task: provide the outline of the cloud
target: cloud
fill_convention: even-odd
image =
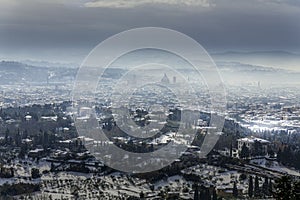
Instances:
[[[292,6],[293,1],[289,0],[289,4],[269,3],[264,0],[212,0],[200,1],[142,0],[111,0],[105,5],[92,5],[98,9],[92,9],[85,7],[85,3],[96,1],[88,0],[0,0],[0,53],[0,57],[33,58],[57,60],[64,61],[68,59],[72,62],[83,59],[86,54],[100,42],[113,35],[132,28],[150,26],[170,28],[188,35],[196,40],[207,49],[213,51],[220,51],[239,50],[243,51],[264,50],[272,50],[276,49],[294,52],[300,52],[300,26],[299,22],[300,14],[298,6]],[[121,2],[126,3],[122,8]],[[96,0],[103,3],[105,0]]]
[[[145,5],[154,4],[160,4],[180,6],[192,6],[209,7],[213,5],[210,1],[211,0],[94,0],[96,1],[92,1],[85,3],[85,7],[93,7],[112,8],[132,8]]]

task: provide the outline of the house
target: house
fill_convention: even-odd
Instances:
[[[269,141],[259,138],[258,138],[251,136],[252,137],[247,137],[238,139],[238,151],[241,152],[244,144],[250,151],[251,152],[253,152],[255,148],[255,144],[259,144],[261,147],[261,153],[262,155],[266,155],[267,153],[268,146],[270,143]]]
[[[29,151],[28,156],[34,158],[38,158],[42,157],[44,153],[44,149],[37,149],[39,148]]]
[[[224,186],[220,186],[216,188],[216,192],[219,197],[225,198],[229,198],[229,199],[233,198],[234,194],[233,196],[233,187]],[[243,194],[243,188],[239,187],[237,189],[239,197],[240,196],[244,195]]]
[[[239,150],[235,148],[231,148],[233,149],[231,150],[227,148],[225,148],[222,150],[217,151],[222,155],[228,157],[239,158]],[[233,152],[230,152],[231,151]]]

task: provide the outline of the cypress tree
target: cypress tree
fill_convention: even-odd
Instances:
[[[214,187],[213,194],[213,200],[217,200],[218,199],[217,196],[216,189]]]
[[[269,189],[268,191],[269,182],[268,177],[265,177],[265,180],[263,184],[263,193],[267,196],[269,196]]]
[[[248,193],[249,197],[253,197],[253,179],[251,175],[249,178],[249,180]]]
[[[207,200],[211,200],[211,194],[209,188],[206,188],[206,198]]]
[[[255,177],[254,190],[254,196],[257,197],[258,197],[260,192],[259,189],[260,191],[259,186],[259,181],[258,176]]]
[[[277,157],[276,157],[278,162],[281,163],[282,152],[280,148],[277,153]]]
[[[197,183],[195,186],[194,184],[195,189],[194,196],[194,200],[199,200],[199,187]]]
[[[233,191],[233,195],[235,198],[238,197],[238,191],[236,181],[234,182]]]
[[[248,148],[245,143],[244,143],[242,147],[242,149],[240,153],[240,157],[243,158],[248,158],[250,156],[250,152]]]
[[[269,180],[268,189],[269,195],[272,195],[273,193],[273,184],[272,180]]]

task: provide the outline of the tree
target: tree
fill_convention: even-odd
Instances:
[[[294,200],[295,200],[299,199],[300,195],[300,181],[296,181],[298,182],[294,183],[292,190],[292,195],[291,199]]]
[[[70,190],[72,195],[74,196],[74,199],[79,199],[79,187],[77,185],[73,185]]]
[[[200,196],[199,200],[211,200],[211,196],[209,190],[209,189],[202,185],[200,189],[200,193],[199,198]]]
[[[290,164],[294,162],[293,156],[290,146],[288,146],[284,148],[281,154],[281,157],[280,162],[285,165],[288,164]]]
[[[12,167],[10,168],[11,174],[11,176],[14,177],[14,168]]]
[[[273,184],[272,180],[269,180],[268,191],[271,196],[273,193]]]
[[[145,195],[142,190],[140,193],[140,199],[144,199],[145,197]]]
[[[239,176],[239,180],[246,180],[247,179],[247,175],[243,173]]]
[[[5,132],[5,144],[8,144],[9,142],[9,136],[10,132],[8,128],[7,128]]]
[[[150,185],[150,188],[153,193],[155,189],[155,185],[151,184],[153,185]]]
[[[230,149],[230,157],[232,157],[233,149],[233,145],[231,140]]]
[[[250,154],[249,148],[247,147],[245,143],[244,143],[242,147],[242,149],[240,153],[240,157],[243,158],[248,158]]]
[[[276,180],[274,188],[275,188],[274,195],[274,196],[276,199],[277,200],[298,200],[300,195],[300,181],[294,181],[288,176],[284,176],[277,180]]]
[[[24,158],[27,152],[28,148],[27,143],[25,143],[21,145],[20,152],[18,156],[20,157],[18,158]]]
[[[218,199],[217,196],[216,189],[214,188],[212,196],[212,200],[217,200]]]
[[[268,196],[269,196],[269,191],[268,187],[269,185],[269,181],[268,177],[265,177],[265,180],[263,184],[263,190],[262,190],[265,195]]]
[[[238,191],[236,182],[235,180],[233,187],[233,195],[236,199],[238,196]]]
[[[14,140],[15,138],[15,144],[18,148],[21,144],[21,137],[19,129],[18,130],[16,134]]]
[[[277,157],[276,157],[278,162],[281,163],[282,152],[280,148],[277,153]]]
[[[272,148],[268,147],[268,153],[271,158],[274,158],[275,154],[274,150]]]
[[[51,164],[50,171],[53,172],[55,171],[55,166],[53,162],[51,162]]]
[[[249,178],[249,180],[248,193],[249,197],[253,197],[253,179],[251,175]]]
[[[40,176],[40,174],[39,169],[35,168],[32,168],[31,171],[31,175],[33,179],[39,178]]]
[[[255,140],[253,146],[252,156],[260,156],[264,155],[263,148],[261,142]]]
[[[49,135],[47,131],[44,131],[43,134],[43,147],[46,148],[49,146]]]
[[[260,193],[259,182],[258,176],[255,176],[254,191],[254,195],[255,197],[259,197]]]
[[[287,176],[283,176],[283,177],[277,180],[276,179],[275,188],[274,197],[278,200],[290,200],[291,198],[291,189],[292,183],[291,178]]]
[[[206,200],[211,200],[211,194],[209,188],[206,188]]]
[[[199,188],[198,184],[195,184],[194,187],[195,187],[194,198],[192,199],[196,200],[199,200]]]

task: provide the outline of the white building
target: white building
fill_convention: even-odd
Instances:
[[[255,142],[259,142],[262,146],[262,150],[263,154],[267,154],[267,148],[270,142],[266,140],[259,138],[257,138],[252,136],[250,137],[241,138],[237,140],[238,142],[238,151],[241,152],[242,150],[243,145],[245,144],[246,146],[250,151],[251,152],[254,148],[254,146]]]

